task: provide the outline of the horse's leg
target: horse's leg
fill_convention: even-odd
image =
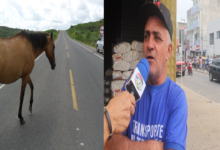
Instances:
[[[34,88],[33,84],[31,80],[31,79],[30,77],[28,83],[29,84],[31,91],[31,93],[30,102],[29,110],[32,114],[32,110],[33,98],[33,92]]]
[[[26,86],[29,79],[29,76],[26,76],[22,78],[21,92],[20,97],[20,103],[19,107],[18,118],[20,119],[20,123],[22,124],[26,123],[25,122],[22,116],[22,107],[24,96]]]

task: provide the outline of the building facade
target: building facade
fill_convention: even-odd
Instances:
[[[176,29],[176,52],[177,54],[181,54],[182,51],[182,59],[185,60],[186,56],[187,45],[187,41],[186,37],[187,33],[186,30],[187,32],[187,23],[177,22]]]
[[[207,34],[206,39],[207,55],[208,56],[212,59],[215,54],[217,57],[220,57],[220,17],[212,21],[207,24]]]
[[[219,6],[220,8],[220,0],[193,0],[193,7],[187,11],[187,41],[189,42],[190,56],[193,57],[198,56],[202,56],[200,55],[206,56],[208,52],[207,51],[207,46],[205,45],[207,37],[207,26],[208,22],[220,17]]]

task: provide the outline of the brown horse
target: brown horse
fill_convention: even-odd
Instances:
[[[18,118],[20,119],[20,123],[24,125],[25,122],[22,116],[22,107],[25,90],[27,83],[29,84],[31,91],[30,104],[29,109],[32,114],[33,92],[34,87],[31,80],[30,75],[34,66],[35,60],[44,50],[51,65],[51,67],[54,71],[56,65],[55,62],[55,57],[54,52],[55,48],[53,36],[53,33],[47,34],[48,33],[37,32],[29,33],[24,31],[20,31],[20,32],[13,36],[14,37],[0,39],[0,83],[5,84],[9,84],[14,82],[20,78],[22,79],[21,91],[20,96],[20,102],[18,114]]]

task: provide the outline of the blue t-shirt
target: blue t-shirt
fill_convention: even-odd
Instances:
[[[165,149],[171,149],[182,150],[186,149],[187,125],[187,118],[188,114],[187,107],[187,103],[185,93],[180,87],[167,76],[166,81],[162,84],[158,86],[154,85],[150,85],[146,82],[146,87],[142,96],[140,100],[136,102],[135,115],[131,116],[131,120],[127,130],[122,134],[128,136],[131,140],[136,141],[155,140],[164,142],[165,146]],[[123,87],[121,91],[125,91],[125,87]]]

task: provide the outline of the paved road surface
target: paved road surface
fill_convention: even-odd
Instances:
[[[218,103],[220,104],[220,81],[216,80],[212,81],[209,81],[209,76],[207,74],[201,73],[194,71],[193,72],[193,76],[186,75],[182,77],[182,84],[188,88],[194,91],[213,102]],[[177,76],[176,81],[179,83],[181,83],[181,76]]]
[[[17,115],[19,104],[20,91],[21,83],[21,79],[12,84],[1,86],[0,95],[0,149],[33,150],[52,150],[83,149],[98,150],[103,148],[103,120],[103,81],[103,56],[101,53],[97,53],[94,49],[76,42],[69,38],[65,31],[61,31],[55,45],[56,69],[52,71],[49,62],[45,54],[44,54],[35,61],[35,66],[32,72],[31,77],[35,88],[34,92],[33,115],[28,110],[30,94],[30,89],[27,85],[23,106],[23,116],[26,122],[24,125],[20,125]],[[73,84],[71,84],[70,73],[70,69],[72,73]]]

